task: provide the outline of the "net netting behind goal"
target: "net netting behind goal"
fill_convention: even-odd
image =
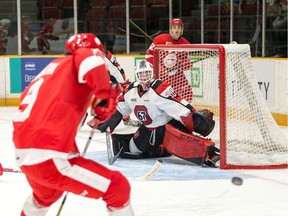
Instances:
[[[155,49],[154,66],[156,78],[168,81],[178,94],[190,102],[197,109],[208,109],[214,112],[216,123],[215,130],[207,137],[211,138],[220,149],[221,154],[220,165],[221,169],[242,168],[278,168],[287,167],[288,161],[288,142],[287,137],[281,130],[274,120],[259,89],[254,69],[251,60],[250,49],[249,45],[231,44],[216,45],[208,44],[199,44],[197,45],[157,45]]]

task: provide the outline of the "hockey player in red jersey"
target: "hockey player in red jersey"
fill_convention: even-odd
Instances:
[[[4,170],[1,163],[0,164],[0,176],[3,174]]]
[[[179,96],[167,82],[154,79],[153,66],[148,62],[143,60],[136,66],[135,75],[137,81],[130,84],[121,95],[117,103],[117,110],[108,121],[98,126],[98,129],[103,133],[109,126],[112,132],[117,127],[123,115],[127,115],[133,112],[138,119],[142,124],[134,134],[123,135],[119,134],[112,134],[113,148],[116,155],[123,146],[122,158],[136,158],[157,157],[170,156],[171,153],[179,157],[204,166],[211,166],[216,167],[219,160],[219,149],[216,148],[214,142],[204,137],[210,134],[214,127],[213,113],[207,110],[196,111],[187,101]],[[175,147],[175,143],[171,143],[170,140],[177,140],[178,146]],[[192,131],[202,135],[202,136],[193,135]],[[171,124],[174,128],[170,128]]]
[[[154,53],[154,49],[156,45],[160,45],[161,44],[165,45],[178,44],[178,45],[183,44],[190,44],[189,41],[182,36],[184,28],[184,25],[182,20],[178,18],[175,18],[170,21],[170,31],[169,35],[168,33],[161,34],[155,37],[152,43],[149,47],[146,53],[146,57],[145,55],[146,60],[152,64],[153,64]]]
[[[110,77],[105,65],[104,56],[104,50],[101,42],[95,35],[88,33],[73,35],[66,43],[65,48],[70,55],[54,60],[42,70],[22,93],[19,108],[13,120],[13,140],[15,147],[16,161],[28,180],[33,192],[25,201],[22,211],[21,216],[38,216],[46,214],[50,206],[60,198],[64,191],[95,199],[101,198],[106,202],[108,214],[112,216],[126,215],[130,216],[134,215],[130,202],[130,185],[128,181],[120,172],[108,169],[100,164],[81,156],[75,141],[78,126],[94,96],[92,108],[100,122],[106,120],[115,112],[118,89],[113,87],[110,83]]]
[[[184,72],[188,70],[193,66],[190,61],[188,53],[183,51],[179,52],[175,51],[173,52],[167,51],[166,56],[173,55],[177,59],[175,64],[173,68],[165,68],[165,72],[162,73],[168,73],[167,79],[162,79],[169,83],[175,90],[182,98],[185,94],[185,99],[190,102],[192,101],[193,97],[193,93],[192,89],[185,76]],[[161,34],[154,38],[153,42],[148,49],[145,56],[146,60],[152,64],[155,64],[154,59],[154,49],[156,45],[166,45],[179,44],[177,45],[186,44],[190,44],[187,39],[182,36],[184,28],[184,25],[182,20],[178,18],[175,18],[170,21],[170,33]],[[174,86],[173,83],[175,83],[175,79],[180,79],[183,85]],[[181,92],[186,92],[184,93]]]

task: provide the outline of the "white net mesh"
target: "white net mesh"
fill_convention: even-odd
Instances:
[[[209,135],[220,149],[221,153],[221,160],[225,159],[225,168],[239,167],[243,168],[247,167],[271,167],[284,166],[288,164],[288,140],[274,120],[259,89],[251,58],[249,45],[230,44],[226,44],[221,46],[215,45],[162,46],[156,49],[158,53],[158,61],[156,65],[156,74],[157,78],[168,81],[181,96],[191,102],[196,109],[202,109],[206,108],[214,112],[214,116],[216,121],[216,126],[212,133]],[[226,108],[224,114],[226,118],[219,118],[220,106],[220,100],[226,103]],[[221,142],[226,138],[226,142],[220,144],[220,121],[224,126],[224,133]],[[221,100],[218,94],[224,90],[225,94]],[[222,54],[225,59],[226,67],[222,61],[219,61]],[[220,80],[224,77],[226,84],[224,85]],[[193,100],[192,97],[192,88],[193,90]]]

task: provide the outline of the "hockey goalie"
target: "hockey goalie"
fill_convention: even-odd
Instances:
[[[181,98],[166,81],[155,79],[152,65],[148,62],[143,60],[136,66],[135,71],[136,82],[132,82],[120,96],[117,105],[117,109],[110,119],[104,123],[99,125],[98,128],[102,133],[109,127],[112,134],[113,151],[115,155],[121,150],[120,157],[132,159],[136,159],[154,157],[163,157],[173,155],[186,160],[203,166],[218,167],[220,155],[219,149],[215,147],[215,143],[211,140],[206,138],[213,130],[215,123],[213,119],[213,113],[208,110],[204,110],[196,111],[186,100]],[[129,115],[133,112],[142,124],[134,134],[118,134],[112,133],[120,122],[123,116]]]

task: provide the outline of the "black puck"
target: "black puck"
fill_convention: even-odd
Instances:
[[[231,180],[231,181],[234,185],[241,186],[243,183],[243,179],[239,177],[233,177]]]

